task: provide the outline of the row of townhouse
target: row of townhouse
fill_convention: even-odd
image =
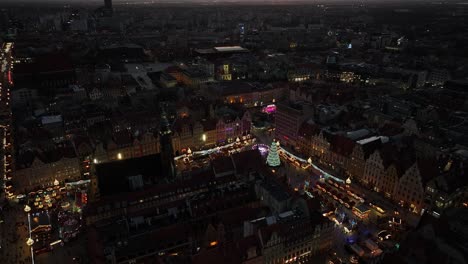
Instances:
[[[242,138],[250,134],[251,126],[251,118],[250,113],[246,111],[241,117],[213,119],[198,121],[194,121],[189,118],[182,118],[176,121],[173,127],[172,143],[175,156],[185,152],[190,148],[194,150],[197,149],[214,146],[218,144],[222,144],[234,142],[238,137]],[[122,130],[114,133],[106,142],[100,142],[93,144],[90,140],[79,142],[76,147],[79,150],[84,149],[80,156],[90,155],[93,151],[93,159],[95,163],[105,162],[113,160],[126,159],[140,157],[155,154],[160,152],[160,145],[158,133],[148,132],[137,135],[133,135],[127,130]]]
[[[433,199],[439,199],[438,195],[432,195],[436,193],[443,193],[445,197],[453,197],[453,204],[457,204],[465,197],[460,188],[448,188],[447,183],[439,184],[442,173],[448,173],[439,169],[450,161],[426,157],[422,158],[417,156],[411,141],[403,147],[395,142],[390,142],[387,137],[373,136],[358,140],[351,139],[342,134],[331,132],[316,125],[304,122],[298,131],[297,144],[297,150],[317,162],[323,167],[345,178],[350,178],[379,193],[392,200],[397,204],[417,213],[421,213],[424,209],[435,206],[442,208],[448,207],[448,202],[436,203]],[[458,195],[447,194],[451,190]],[[431,189],[431,196],[427,191]],[[459,166],[451,170],[459,169]]]

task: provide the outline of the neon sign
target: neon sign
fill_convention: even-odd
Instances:
[[[272,104],[269,105],[265,106],[267,107],[264,107],[262,111],[269,114],[277,112],[276,111],[276,105]]]

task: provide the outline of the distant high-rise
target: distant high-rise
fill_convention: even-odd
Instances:
[[[111,11],[112,7],[112,0],[104,0],[105,7],[106,9],[110,9]]]
[[[112,4],[112,0],[104,0],[104,12],[105,16],[112,16],[113,12]]]

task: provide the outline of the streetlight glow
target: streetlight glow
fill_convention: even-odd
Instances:
[[[34,240],[32,238],[28,238],[26,242],[27,245],[31,247],[34,243]]]

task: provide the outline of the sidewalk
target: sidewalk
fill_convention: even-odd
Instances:
[[[17,206],[9,208],[4,214],[5,220],[4,224],[0,224],[0,236],[2,244],[2,249],[0,255],[3,263],[26,263],[30,262],[30,256],[29,247],[25,244],[27,236],[27,232],[25,229],[25,225],[17,227],[16,224],[18,222],[27,222],[27,220],[24,214],[26,214]]]

